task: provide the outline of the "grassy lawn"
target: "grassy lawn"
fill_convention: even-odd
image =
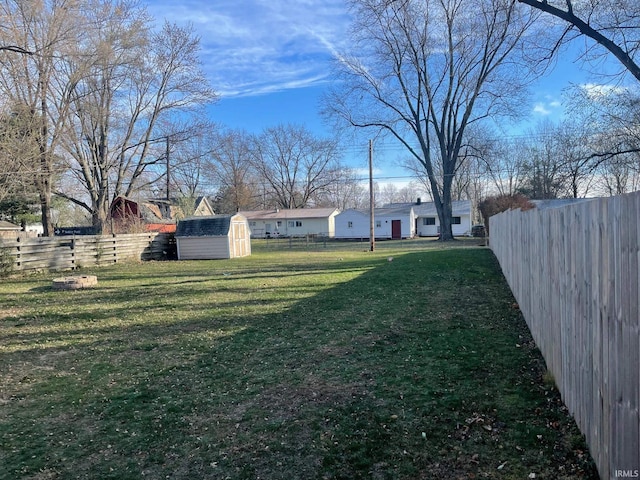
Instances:
[[[98,275],[98,287],[82,291],[52,291],[50,281],[60,273],[0,280],[0,478],[5,479],[394,479],[597,479],[583,440],[556,392],[491,252],[482,248],[409,248],[409,244],[386,244],[374,253],[363,251],[362,245],[282,252],[257,242],[253,257],[228,261],[154,262],[82,271]]]

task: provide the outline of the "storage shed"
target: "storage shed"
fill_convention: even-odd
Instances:
[[[191,259],[226,259],[251,255],[250,233],[247,220],[243,215],[236,214],[234,215],[218,215],[202,217],[191,217],[178,222],[176,233],[177,251],[178,259],[182,260]]]

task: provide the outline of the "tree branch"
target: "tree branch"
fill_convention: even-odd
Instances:
[[[616,57],[635,78],[640,82],[640,65],[637,64],[627,51],[626,51],[574,14],[569,1],[568,4],[568,11],[565,11],[551,5],[545,0],[518,0],[518,2],[523,3],[537,9],[550,14],[567,22],[579,30],[582,34],[587,36],[592,39],[605,48]]]
[[[29,55],[33,55],[35,53],[24,48],[18,46],[12,45],[7,45],[5,46],[0,46],[0,51],[8,51],[21,54]]]

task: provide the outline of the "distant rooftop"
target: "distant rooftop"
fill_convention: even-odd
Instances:
[[[243,211],[237,212],[251,220],[293,219],[316,218],[329,218],[333,213],[338,213],[338,209],[332,208],[302,208],[300,209],[276,209],[252,211]]]
[[[594,200],[594,198],[570,198],[566,199],[556,199],[534,200],[530,200],[537,208],[542,210],[545,209],[565,207],[566,206],[584,202]]]

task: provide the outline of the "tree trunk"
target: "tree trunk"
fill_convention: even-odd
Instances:
[[[39,185],[39,195],[41,211],[41,220],[43,228],[43,236],[48,237],[53,236],[54,234],[53,222],[51,216],[51,187],[47,179]]]

